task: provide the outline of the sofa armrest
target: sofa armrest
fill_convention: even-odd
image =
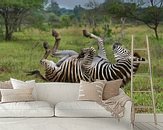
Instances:
[[[132,106],[132,101],[127,101],[125,105],[124,117],[122,118],[125,119],[126,121],[130,121],[131,122]],[[120,96],[121,94],[125,94],[124,90],[120,88],[119,91]]]
[[[119,89],[119,94],[125,94],[124,90],[120,88]]]
[[[127,101],[125,105],[125,107],[124,116],[121,118],[119,123],[122,124],[126,126],[126,128],[131,128],[129,129],[133,130],[132,117],[132,102],[131,101]]]
[[[132,102],[131,101],[127,101],[125,105],[124,117],[123,118],[127,121],[131,122],[131,118],[132,108]]]

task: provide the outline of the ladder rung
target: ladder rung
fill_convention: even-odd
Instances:
[[[134,91],[132,92],[139,93],[139,92],[142,93],[149,93],[147,92],[151,93],[153,91]]]
[[[146,61],[133,61],[133,63],[139,63],[146,64],[150,62]]]
[[[134,108],[138,109],[138,108],[142,109],[149,108],[147,109],[152,108],[154,107],[152,106],[134,106]]]
[[[136,48],[133,50],[137,50],[140,51],[138,50],[142,51],[146,51],[148,49],[146,48]]]

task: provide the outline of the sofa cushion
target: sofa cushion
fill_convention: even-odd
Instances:
[[[0,81],[0,89],[12,89],[13,88],[10,80],[8,81],[3,81],[5,82]],[[1,90],[0,92],[0,102],[1,100]]]
[[[55,109],[55,116],[60,117],[112,117],[111,113],[105,110],[105,108],[101,106],[97,103],[92,101],[74,101],[72,102],[61,102],[56,104]]]
[[[33,90],[32,94],[35,100],[37,100],[37,98],[36,85],[35,80],[23,81],[11,78],[10,79],[11,83],[13,87],[13,89],[20,89],[33,88]]]
[[[5,82],[0,81],[0,89],[12,89],[13,88],[10,80],[8,81],[3,81]]]
[[[122,79],[117,79],[119,80],[106,81],[105,88],[104,86],[103,93],[103,94],[102,98],[103,96],[103,100],[106,100],[110,98],[118,95],[119,93],[119,89],[122,83]]]
[[[1,89],[1,93],[2,97],[1,101],[2,103],[11,102],[18,102],[29,101],[33,101],[34,99],[32,96],[32,94],[33,88],[29,88],[25,89]]]
[[[82,81],[81,79],[80,84],[79,91],[79,95],[78,100],[97,101],[101,101],[102,97],[101,94],[102,96],[103,89],[105,85],[105,81],[103,80],[97,80],[94,82],[90,82]]]
[[[0,117],[49,117],[54,116],[54,112],[53,108],[48,102],[42,101],[35,101],[31,102],[21,102],[5,103],[1,103],[0,106]]]

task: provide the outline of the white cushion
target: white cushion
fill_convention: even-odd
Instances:
[[[5,103],[1,103],[0,106],[0,117],[49,117],[54,116],[54,111],[52,106],[51,108],[51,106],[48,102],[42,101],[35,101],[31,102],[21,102]]]
[[[36,86],[35,80],[23,81],[11,78],[10,79],[11,83],[13,87],[13,89],[20,89],[33,88],[33,90],[32,94],[35,100],[37,100]]]
[[[105,108],[101,106],[97,103],[92,101],[74,101],[72,102],[61,102],[56,104],[55,109],[55,116],[60,117],[112,117],[111,113],[105,110]]]

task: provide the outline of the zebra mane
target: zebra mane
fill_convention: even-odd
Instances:
[[[141,58],[141,56],[136,52],[134,52],[134,57]]]
[[[141,57],[137,52],[134,52],[134,57],[137,57],[139,61],[145,61],[145,58]]]

